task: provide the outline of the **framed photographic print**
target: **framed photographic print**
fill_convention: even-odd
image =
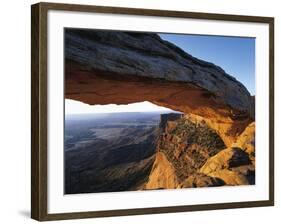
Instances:
[[[125,8],[47,3],[32,4],[32,208],[31,217],[40,221],[51,220],[146,214],[232,208],[271,206],[274,202],[274,18],[263,17]]]

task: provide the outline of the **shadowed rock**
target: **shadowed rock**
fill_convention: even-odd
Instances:
[[[183,186],[184,188],[199,187],[210,187],[221,186],[225,185],[225,183],[224,181],[220,179],[215,177],[211,177],[203,174],[195,174],[193,175],[188,177],[186,181],[184,181]]]

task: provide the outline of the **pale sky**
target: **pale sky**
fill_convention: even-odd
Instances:
[[[161,107],[147,101],[125,105],[108,104],[106,105],[89,105],[78,101],[67,99],[65,99],[65,114],[80,114],[101,113],[108,113],[129,112],[159,112],[163,111],[166,112],[173,112],[173,110],[163,107]]]

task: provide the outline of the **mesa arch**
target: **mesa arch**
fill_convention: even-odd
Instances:
[[[254,120],[254,104],[251,96],[247,90],[242,84],[219,67],[211,63],[195,58],[169,42],[162,40],[157,34],[119,32],[87,30],[65,29],[65,97],[71,99],[78,100],[92,105],[97,104],[125,104],[144,101],[149,101],[157,105],[167,107],[188,114],[197,115],[199,119],[204,119],[210,127],[217,131],[227,146],[231,145],[236,139],[238,135],[242,133],[246,126]]]

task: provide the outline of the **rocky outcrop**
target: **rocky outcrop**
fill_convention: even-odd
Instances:
[[[124,32],[96,31],[70,29],[65,29],[65,97],[91,104],[125,104],[144,101],[149,101],[155,104],[173,109],[188,114],[192,113],[207,119],[208,118],[217,132],[221,131],[224,142],[229,146],[254,118],[252,98],[247,90],[241,83],[214,64],[195,58],[174,45],[161,39],[157,34]]]
[[[241,149],[239,148],[228,148],[224,150],[223,150],[216,155],[209,159],[200,170],[201,173],[208,174],[215,172],[222,169],[231,169],[231,168],[250,164],[250,162],[249,155]]]
[[[206,163],[201,168],[199,172],[210,176],[220,178],[228,185],[232,185],[255,184],[255,123],[251,123],[238,138],[236,142],[229,148],[225,149],[221,151],[216,155],[208,159]]]
[[[144,189],[148,189],[146,190],[153,189],[174,189],[180,187],[180,184],[176,175],[176,171],[174,167],[167,159],[164,153],[160,152],[157,152],[155,161],[154,162],[148,181],[145,186]]]
[[[173,164],[177,173],[178,178],[182,181],[195,172],[205,163],[208,158],[216,154],[221,150],[225,148],[225,144],[216,132],[208,127],[204,121],[194,122],[184,117],[174,121],[167,121],[166,127],[164,131],[160,136],[158,140],[157,150],[164,153],[169,161]],[[172,114],[169,115],[173,118]]]
[[[240,148],[247,153],[248,153],[250,160],[251,158],[252,163],[255,163],[255,122],[250,123],[243,132],[233,144],[232,146],[234,147],[238,147]]]
[[[228,185],[246,185],[255,183],[255,166],[254,143],[255,127],[254,123],[250,124],[238,138],[236,142],[232,144],[232,146],[227,148],[217,133],[201,118],[194,116],[182,116],[175,120],[175,116],[170,113],[171,119],[169,121],[169,114],[162,116],[164,119],[161,123],[162,127],[165,122],[165,128],[162,129],[162,133],[158,139],[156,157],[161,154],[161,160],[156,159],[147,184],[147,189],[172,188],[217,186]],[[163,174],[168,170],[166,175]]]
[[[190,186],[200,186],[204,183],[213,186],[222,185],[223,181],[204,175],[197,176],[198,170],[203,166],[208,159],[225,148],[225,144],[216,132],[209,127],[207,125],[203,120],[198,120],[196,121],[189,119],[185,116],[173,113],[162,115],[160,124],[162,133],[159,134],[157,145],[157,151],[156,155],[161,155],[161,160],[157,159],[155,161],[147,184],[148,188],[174,188],[178,188]],[[168,175],[162,174],[164,169],[169,169]],[[174,183],[169,185],[165,183]]]

